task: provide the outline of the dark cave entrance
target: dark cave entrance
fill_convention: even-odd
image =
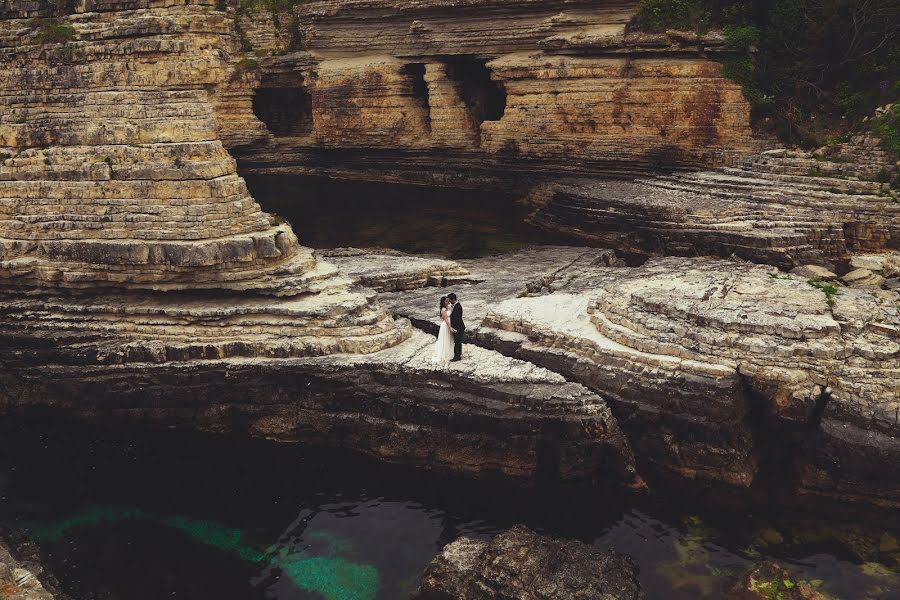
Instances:
[[[311,133],[313,124],[312,115],[312,98],[308,91],[302,87],[262,87],[257,89],[253,97],[252,104],[253,112],[266,126],[270,133],[277,137],[301,137]]]
[[[506,93],[502,84],[492,79],[490,70],[487,66],[485,59],[469,56],[447,58],[447,74],[449,78],[457,83],[460,94],[477,126],[486,121],[497,121],[503,117],[506,106]]]
[[[410,79],[412,96],[420,103],[425,115],[425,126],[430,132],[431,124],[429,90],[427,82],[425,79],[426,65],[422,63],[410,63],[403,67],[402,72]]]

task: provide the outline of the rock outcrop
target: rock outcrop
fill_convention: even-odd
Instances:
[[[548,368],[586,386],[605,398],[628,436],[643,474],[722,482],[739,487],[751,487],[765,469],[779,469],[779,479],[790,492],[888,506],[900,504],[898,431],[895,416],[900,407],[900,317],[896,303],[864,290],[841,288],[831,294],[802,278],[780,273],[776,269],[733,260],[676,258],[654,259],[640,267],[617,267],[606,251],[546,248],[495,258],[461,262],[473,283],[456,289],[466,310],[469,337],[477,343]],[[430,320],[432,295],[411,291],[381,294],[381,301],[423,328],[435,327]]]
[[[722,36],[677,33],[650,35],[626,31],[639,3],[629,0],[611,2],[506,0],[442,1],[400,0],[389,4],[365,0],[329,0],[298,5],[293,14],[294,51],[278,56],[261,56],[252,82],[241,81],[221,93],[244,94],[254,113],[222,120],[225,138],[247,172],[313,174],[470,187],[521,185],[523,175],[533,181],[576,170],[605,174],[638,172],[650,165],[697,165],[722,161],[738,152],[760,148],[749,125],[750,108],[737,85],[722,76],[720,65],[709,58],[726,50]],[[271,48],[271,41],[244,28],[253,47]],[[268,133],[250,137],[244,132],[257,130],[258,118],[266,124]]]
[[[274,439],[343,446],[391,460],[475,475],[494,473],[523,483],[588,484],[602,478],[639,486],[630,449],[603,399],[581,386],[540,368],[486,350],[477,363],[452,371],[430,364],[430,340],[374,302],[374,292],[358,286],[300,244],[288,225],[275,225],[250,196],[220,138],[217,120],[227,103],[216,90],[251,77],[241,59],[231,10],[221,11],[215,1],[105,0],[79,4],[72,14],[61,14],[57,5],[43,2],[6,4],[0,13],[0,366],[0,405],[7,413],[48,406],[103,423],[116,420],[221,431],[237,430]],[[427,282],[414,273],[391,284],[396,289]]]
[[[504,598],[516,598],[522,600],[560,600],[572,598],[590,598],[600,600],[636,600],[644,598],[637,579],[638,570],[634,560],[625,555],[595,549],[579,541],[554,538],[538,534],[523,526],[516,526],[489,541],[463,537],[447,545],[425,570],[418,588],[411,598],[415,600],[498,600]]]
[[[734,256],[787,269],[806,264],[830,266],[837,261],[846,262],[852,254],[900,248],[900,206],[890,194],[890,183],[860,179],[875,168],[897,170],[891,163],[861,164],[820,160],[805,152],[775,150],[741,159],[735,167],[626,181],[571,180],[544,184],[531,191],[530,200],[535,208],[529,220],[540,227],[585,241],[632,253],[651,255],[703,255]]]
[[[0,530],[0,596],[6,600],[66,600],[61,594],[56,596],[47,590],[39,577],[50,579],[55,587],[55,580],[45,572],[36,549],[33,545],[20,539],[21,536],[9,530]],[[10,544],[8,538],[14,538],[19,544]],[[11,546],[18,546],[17,550]]]
[[[789,270],[799,265],[844,263],[851,254],[900,248],[899,211],[891,185],[898,181],[897,157],[879,147],[879,140],[866,133],[812,153],[781,149],[758,153],[776,143],[752,132],[749,106],[739,86],[722,75],[719,59],[729,52],[722,33],[667,32],[653,35],[628,28],[638,2],[496,0],[422,1],[327,0],[301,4],[269,26],[272,16],[241,16],[242,30],[256,52],[252,68],[216,88],[215,99],[223,139],[247,173],[309,175],[504,191],[519,195],[534,208],[529,221],[556,234],[629,254],[739,257]],[[684,173],[685,167],[718,170]]]

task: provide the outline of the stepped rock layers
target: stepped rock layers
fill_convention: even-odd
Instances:
[[[526,174],[531,181],[578,169],[605,174],[639,172],[649,164],[697,165],[759,147],[749,128],[749,107],[737,85],[722,77],[720,65],[707,57],[725,49],[721,36],[676,33],[666,35],[626,34],[626,26],[636,11],[637,1],[555,0],[468,0],[451,2],[404,0],[389,3],[366,0],[327,0],[296,6],[289,29],[293,36],[290,52],[261,58],[252,77],[220,90],[230,99],[222,107],[223,136],[248,172],[341,175],[367,179],[400,180],[461,187],[492,185],[508,187]],[[270,39],[245,28],[246,40],[263,55],[273,46]],[[257,117],[265,123],[268,135],[249,135],[258,131]]]
[[[802,277],[781,274],[775,268],[718,259],[664,258],[633,268],[619,266],[606,250],[550,248],[463,262],[473,283],[456,290],[465,306],[469,337],[482,345],[556,371],[604,396],[632,444],[642,473],[719,482],[742,488],[772,476],[790,492],[895,507],[900,505],[900,430],[895,419],[900,406],[900,317],[896,304],[863,290],[841,288],[831,297]],[[381,301],[426,328],[427,298],[419,291],[382,293]]]
[[[741,158],[734,167],[627,181],[568,180],[544,184],[533,189],[530,199],[535,208],[528,220],[543,228],[632,253],[656,255],[733,255],[786,269],[806,264],[829,266],[835,261],[846,261],[852,254],[900,247],[900,205],[890,194],[889,178],[897,172],[895,158],[876,148],[877,140],[861,137],[840,147],[838,156],[855,156],[854,162],[840,162],[799,151],[776,150]]]
[[[273,225],[250,195],[219,138],[214,111],[224,100],[210,92],[248,75],[235,53],[239,45],[230,12],[217,9],[214,0],[101,1],[81,3],[74,14],[52,16],[46,2],[7,3],[0,14],[0,389],[0,405],[9,411],[49,405],[99,422],[117,419],[215,430],[240,430],[265,437],[344,446],[387,459],[474,474],[493,471],[524,482],[591,482],[603,478],[639,486],[631,452],[607,406],[596,394],[555,374],[487,350],[473,367],[450,372],[429,363],[431,337],[413,333],[407,320],[396,320],[373,300],[374,292],[360,288],[299,244],[288,225]]]
[[[880,149],[876,139],[864,135],[815,154],[782,150],[755,154],[774,143],[752,134],[749,105],[738,85],[722,76],[717,58],[729,52],[722,33],[671,32],[651,34],[628,30],[638,2],[621,0],[395,0],[324,0],[302,4],[273,23],[271,15],[244,13],[240,22],[253,67],[215,89],[215,101],[223,139],[248,173],[308,175],[495,190],[517,194],[535,207],[530,222],[554,233],[632,254],[736,256],[786,269],[809,263],[827,266],[848,260],[851,254],[900,247],[897,203],[892,201],[889,182],[897,180],[897,157]],[[720,170],[697,173],[680,172],[693,167]]]

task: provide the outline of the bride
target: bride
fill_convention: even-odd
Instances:
[[[439,303],[439,307],[441,323],[436,343],[434,347],[432,358],[432,362],[437,363],[448,363],[453,356],[454,350],[454,339],[452,329],[450,325],[450,301],[446,296],[442,296]]]

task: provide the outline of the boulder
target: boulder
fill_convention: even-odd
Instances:
[[[519,524],[489,541],[463,537],[447,545],[425,570],[418,588],[412,595],[412,600],[504,600],[514,598],[518,600],[566,600],[578,598],[598,600],[637,600],[644,597],[638,582],[638,567],[631,557],[611,551],[602,551],[578,541],[541,535]]]
[[[884,277],[868,269],[862,268],[858,268],[849,272],[842,276],[842,281],[849,286],[858,288],[877,289],[881,288],[885,281]]]
[[[792,274],[809,279],[824,281],[834,281],[838,276],[828,269],[817,265],[802,265],[791,270]]]
[[[883,266],[886,259],[886,255],[856,255],[851,258],[850,265],[855,269],[867,269],[871,271],[882,271]]]

